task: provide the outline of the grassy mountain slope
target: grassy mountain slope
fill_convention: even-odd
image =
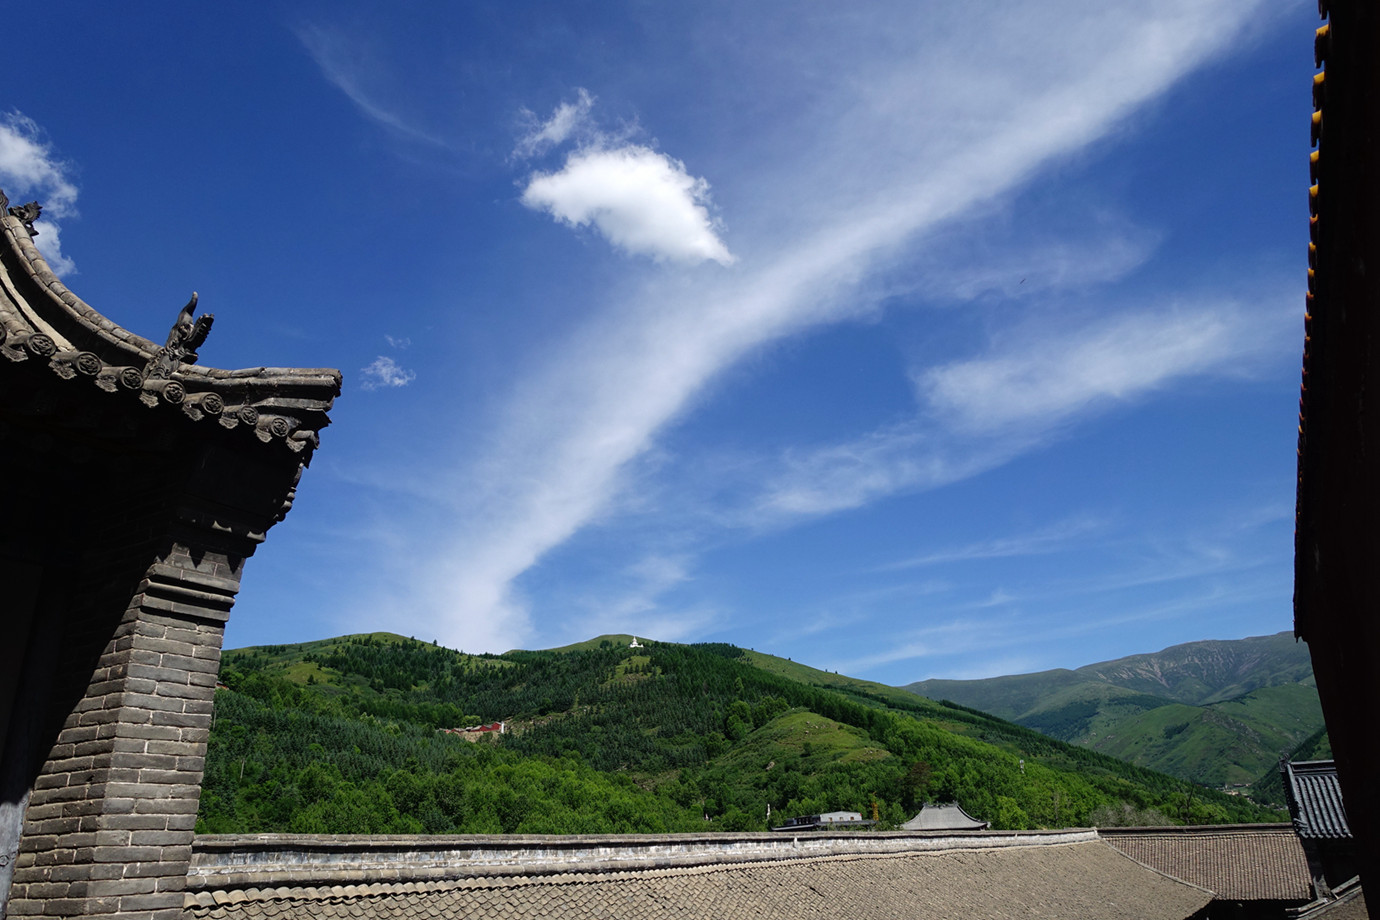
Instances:
[[[1279,814],[1058,741],[986,714],[724,645],[627,647],[626,637],[604,637],[559,650],[473,656],[386,634],[226,652],[197,827],[209,832],[612,832],[764,828],[768,818],[841,809],[876,813],[884,826],[905,820],[926,800],[954,800],[1000,827],[1068,826],[1125,814],[1201,822],[1270,820]],[[439,730],[505,719],[513,731],[475,744]]]
[[[1287,632],[1265,637],[1187,643],[1153,654],[1137,655],[1069,670],[1059,670],[973,681],[922,681],[905,688],[930,698],[954,700],[995,714],[1060,739],[1086,746],[1135,763],[1209,785],[1249,785],[1286,752],[1321,727],[1322,717],[1307,651]]]

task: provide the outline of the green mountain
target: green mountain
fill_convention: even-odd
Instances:
[[[1307,648],[1286,631],[1272,636],[1196,642],[1083,667],[969,681],[931,680],[908,685],[905,689],[931,699],[946,699],[992,713],[1048,735],[1207,785],[1249,786],[1275,765],[1279,757],[1320,729],[1323,721]]]
[[[557,650],[472,655],[384,633],[232,651],[224,655],[197,827],[200,832],[409,833],[588,833],[764,829],[773,818],[843,809],[874,814],[882,827],[900,824],[927,800],[954,801],[1003,829],[1173,820],[1203,823],[1277,820],[1280,813],[1053,739],[981,712],[726,645],[629,644],[630,636],[607,636]],[[444,731],[504,720],[507,733],[462,736]]]

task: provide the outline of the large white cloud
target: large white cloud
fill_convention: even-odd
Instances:
[[[735,259],[716,232],[715,222],[708,211],[708,181],[689,175],[683,163],[644,146],[628,145],[614,149],[585,150],[571,154],[560,172],[534,174],[520,198],[528,207],[549,212],[559,221],[574,226],[592,225],[614,246],[634,255],[647,255],[659,261],[694,263],[711,260],[727,265]]]

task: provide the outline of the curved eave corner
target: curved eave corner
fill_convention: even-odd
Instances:
[[[286,447],[306,461],[319,442],[318,432],[329,424],[328,412],[341,388],[341,373],[336,369],[256,368],[229,370],[199,366],[187,360],[158,363],[168,350],[115,324],[80,299],[57,278],[35,246],[22,208],[13,207],[0,189],[0,358],[44,368],[72,386],[91,385],[124,399],[140,401],[151,410],[183,415],[190,423],[213,424]]]

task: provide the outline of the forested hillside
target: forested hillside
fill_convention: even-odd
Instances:
[[[1323,718],[1307,648],[1286,632],[1270,636],[1196,642],[1079,668],[967,681],[931,680],[908,685],[906,689],[932,699],[948,699],[992,713],[1048,735],[1203,784],[1249,786],[1287,752],[1322,727]]]
[[[630,650],[626,637],[608,637],[568,649],[473,656],[385,633],[229,652],[224,655],[198,823],[201,832],[442,833],[570,833],[762,829],[782,817],[842,809],[877,815],[883,827],[904,822],[925,801],[955,801],[1002,829],[1179,820],[1194,823],[1277,820],[1278,813],[1061,742],[978,712],[829,674],[827,688],[809,681],[813,671],[726,645],[653,644]],[[471,742],[441,730],[505,719],[510,732]]]

